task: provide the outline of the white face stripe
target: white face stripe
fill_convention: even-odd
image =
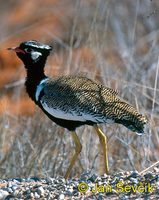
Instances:
[[[33,61],[35,61],[41,56],[43,55],[41,53],[36,51],[32,51],[31,53],[31,57]]]
[[[36,102],[37,100],[38,102],[39,96],[44,86],[44,83],[50,78],[46,78],[42,80],[37,87],[35,95]]]

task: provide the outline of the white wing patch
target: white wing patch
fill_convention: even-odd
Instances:
[[[60,108],[55,109],[57,108],[50,108],[46,103],[41,101],[41,104],[46,111],[51,115],[57,118],[68,120],[75,121],[79,121],[83,122],[90,121],[97,123],[112,123],[115,121],[113,120],[104,118],[96,117],[90,114],[84,113],[80,113],[80,114],[74,111],[67,112],[63,112],[65,111],[58,109]]]
[[[84,122],[88,120],[90,121],[97,122],[98,122],[92,115],[81,113],[83,114],[77,114],[75,111],[65,112],[62,110],[61,111],[58,107],[57,109],[48,107],[48,105],[44,102],[41,101],[41,103],[43,107],[48,113],[57,118],[68,120],[76,121],[80,121]]]
[[[42,80],[37,87],[35,95],[36,102],[37,100],[38,102],[39,96],[44,86],[44,83],[50,78],[46,78]]]

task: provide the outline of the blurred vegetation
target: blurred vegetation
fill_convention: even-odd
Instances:
[[[6,51],[6,48],[14,46],[25,40],[34,39],[54,46],[54,50],[48,60],[46,69],[46,73],[51,76],[55,76],[63,74],[82,74],[100,82],[105,85],[118,90],[121,97],[122,97],[133,105],[142,113],[146,114],[150,122],[147,132],[144,136],[138,136],[121,125],[109,125],[105,124],[100,126],[108,138],[108,144],[110,167],[110,173],[127,170],[136,170],[141,171],[155,162],[159,159],[159,78],[158,74],[159,66],[159,0],[91,0],[50,0],[26,1],[14,0],[1,1],[0,12],[0,22],[1,26],[0,39],[0,69],[1,73],[0,80],[0,175],[2,178],[19,176],[23,177],[31,175],[50,176],[64,175],[74,150],[74,145],[70,137],[70,133],[52,122],[43,114],[41,110],[34,105],[25,92],[24,81],[25,71],[21,63],[14,54]],[[87,126],[77,129],[77,132],[83,145],[82,151],[78,161],[72,172],[72,176],[78,176],[83,171],[88,169],[98,173],[102,173],[102,153],[101,153],[98,139],[92,127]]]

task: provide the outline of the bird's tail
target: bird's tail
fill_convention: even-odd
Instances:
[[[117,123],[123,124],[125,126],[129,129],[140,134],[144,133],[147,122],[148,124],[148,119],[144,116],[139,113],[135,108],[125,102],[120,100],[120,101],[115,102],[114,107],[113,105],[114,110],[113,115],[114,121]]]

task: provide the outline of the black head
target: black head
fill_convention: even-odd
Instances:
[[[16,52],[17,56],[22,60],[26,68],[32,67],[34,65],[41,63],[41,65],[45,64],[46,59],[52,49],[52,47],[48,45],[40,43],[34,40],[29,40],[31,41],[26,41],[21,43],[18,47],[14,48],[8,48],[8,50],[12,50]]]

